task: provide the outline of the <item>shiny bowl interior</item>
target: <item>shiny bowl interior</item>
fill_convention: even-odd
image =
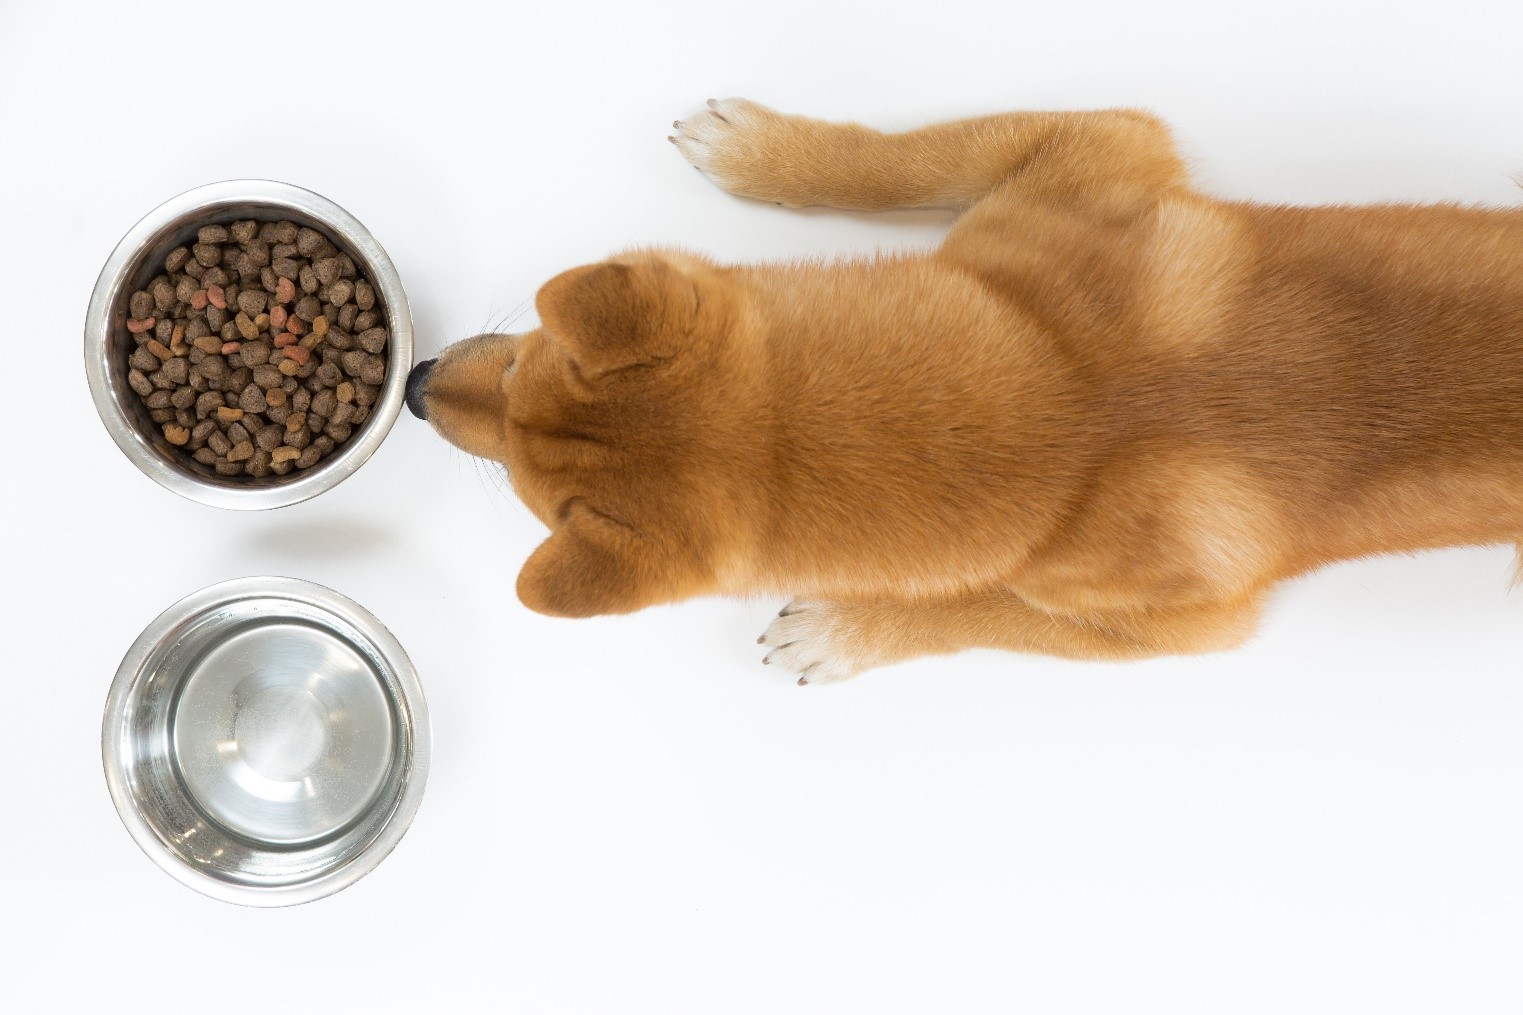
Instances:
[[[177,196],[150,212],[126,234],[106,261],[91,298],[84,331],[85,367],[96,409],[116,444],[140,470],[168,489],[193,500],[221,508],[264,509],[298,503],[336,485],[360,467],[379,446],[400,413],[412,357],[413,335],[410,311],[400,278],[386,252],[357,219],[326,198],[301,188],[273,181],[239,180],[207,185]],[[126,329],[130,296],[162,272],[164,259],[175,247],[192,242],[199,227],[253,218],[260,221],[288,220],[319,230],[354,261],[360,274],[370,279],[389,331],[387,374],[380,396],[367,420],[335,451],[313,468],[260,479],[245,476],[223,477],[167,443],[139,397],[127,386],[127,360],[135,344]]]
[[[182,883],[223,901],[259,906],[283,906],[309,901],[342,889],[375,867],[401,837],[416,810],[426,781],[431,741],[426,706],[412,666],[395,638],[361,606],[320,585],[286,578],[246,578],[211,586],[177,603],[149,625],[125,657],[115,677],[103,720],[102,751],[108,786],[123,822],[149,857]]]

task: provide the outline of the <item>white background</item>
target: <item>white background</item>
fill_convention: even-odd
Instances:
[[[80,330],[94,278],[120,235],[161,200],[210,180],[269,176],[315,189],[357,214],[392,254],[411,298],[422,356],[504,319],[554,273],[633,244],[675,243],[739,261],[934,245],[948,215],[793,213],[716,192],[663,139],[708,96],[744,95],[784,109],[893,127],[1017,107],[1147,106],[1170,118],[1208,189],[1274,201],[1458,200],[1516,204],[1523,159],[1523,6],[1485,5],[1112,3],[542,3],[418,4],[0,4],[0,301],[8,371],[0,402],[4,656],[0,743],[0,1009],[35,1010],[678,1012],[1517,1012],[1523,1003],[1523,595],[1506,596],[1509,553],[1494,547],[1343,565],[1284,588],[1251,646],[1225,656],[1108,667],[983,652],[904,665],[837,687],[800,688],[759,661],[755,638],[781,603],[703,601],[616,619],[556,621],[528,613],[512,595],[517,569],[544,532],[495,477],[405,415],[369,465],[317,501],[269,513],[221,513],[164,492],[125,461],[93,413],[81,364]],[[394,630],[418,667],[432,707],[436,757],[424,806],[396,853],[349,891],[297,909],[257,912],[210,901],[172,882],[139,852],[116,819],[99,769],[98,718],[115,665],[144,624],[187,592],[231,577],[264,573],[311,578],[360,600]]]

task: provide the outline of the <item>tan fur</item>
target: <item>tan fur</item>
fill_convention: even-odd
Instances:
[[[1452,206],[1280,207],[1219,201],[1193,190],[1165,125],[1140,112],[1014,113],[893,134],[780,114],[730,99],[681,124],[674,141],[687,159],[732,193],[793,206],[962,208],[960,218],[935,252],[841,263],[722,266],[692,254],[644,250],[556,276],[537,295],[542,328],[521,336],[485,335],[446,350],[424,393],[430,420],[448,441],[504,463],[521,497],[553,531],[519,574],[518,593],[530,608],[567,617],[619,612],[705,594],[798,596],[764,637],[772,660],[820,682],[905,658],[982,646],[1113,660],[1231,648],[1251,635],[1271,585],[1343,557],[1512,541],[1523,531],[1523,211]]]

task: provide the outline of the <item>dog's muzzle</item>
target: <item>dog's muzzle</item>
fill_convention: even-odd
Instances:
[[[418,363],[413,368],[408,377],[405,389],[405,402],[412,414],[422,421],[427,419],[423,396],[428,379],[438,359],[430,359]]]

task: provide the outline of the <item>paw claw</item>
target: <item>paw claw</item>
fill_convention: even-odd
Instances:
[[[797,681],[797,686],[807,686],[808,682],[807,677],[800,676]]]

